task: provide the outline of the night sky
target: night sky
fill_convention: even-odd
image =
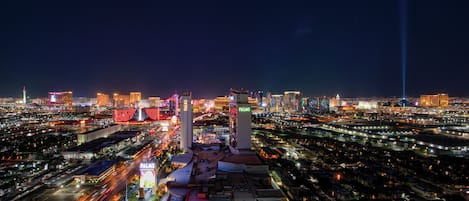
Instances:
[[[173,4],[159,2],[119,1],[59,1],[55,2],[37,1],[30,3],[23,1],[0,2],[0,97],[21,97],[21,87],[25,84],[31,97],[45,97],[50,90],[73,90],[75,96],[94,96],[97,91],[110,93],[117,92],[142,91],[144,96],[155,95],[165,97],[176,91],[192,91],[195,97],[211,97],[227,94],[230,88],[261,89],[278,93],[284,90],[299,90],[308,96],[333,96],[338,92],[344,97],[373,96],[401,96],[401,26],[402,6],[400,1],[387,0],[353,1],[336,1],[288,1],[177,1]],[[407,92],[411,97],[426,93],[446,92],[453,96],[469,96],[469,1],[423,1],[409,1],[407,8]]]

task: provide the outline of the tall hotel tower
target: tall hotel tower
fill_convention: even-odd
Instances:
[[[23,100],[23,104],[26,104],[27,102],[26,97],[27,99],[26,93],[26,89],[24,85],[23,89],[22,93],[23,91],[23,98],[22,96]]]
[[[193,117],[192,111],[191,94],[187,92],[185,94],[184,92],[180,98],[181,107],[180,110],[180,122],[181,120],[180,129],[180,149],[186,152],[187,151],[192,147],[193,131],[192,133]]]
[[[244,90],[232,90],[231,91],[229,111],[230,115],[230,119],[229,123],[230,129],[230,145],[234,148],[239,150],[242,149],[251,149],[251,107],[248,101],[248,92]]]

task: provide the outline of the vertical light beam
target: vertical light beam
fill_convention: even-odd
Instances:
[[[400,3],[400,9],[401,13],[400,17],[401,33],[401,58],[402,78],[402,95],[403,105],[405,108],[406,92],[406,79],[407,59],[407,17],[408,19],[407,12],[407,0],[401,0]]]

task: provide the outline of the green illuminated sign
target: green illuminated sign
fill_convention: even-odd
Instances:
[[[251,108],[249,107],[239,107],[238,110],[238,112],[251,112]]]

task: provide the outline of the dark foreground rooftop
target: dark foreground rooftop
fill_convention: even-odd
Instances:
[[[83,175],[98,176],[103,172],[109,168],[117,162],[114,160],[100,160],[102,161],[98,161],[92,164],[86,168],[76,173],[76,175]]]
[[[116,144],[124,140],[135,137],[139,132],[140,131],[120,131],[113,134],[106,138],[99,138],[72,148],[71,148],[66,151],[73,152],[79,151],[82,152],[96,152],[100,150],[105,147],[115,144]]]

